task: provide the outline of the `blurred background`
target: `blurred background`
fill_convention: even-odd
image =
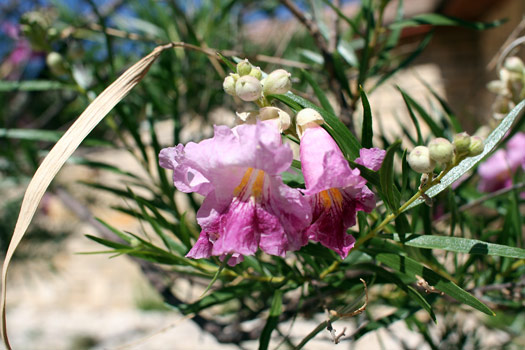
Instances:
[[[0,199],[0,248],[5,254],[16,220],[23,192],[43,156],[95,97],[133,63],[151,51],[157,45],[168,42],[183,42],[201,48],[197,50],[178,48],[163,53],[137,88],[96,128],[56,178],[43,201],[28,234],[16,254],[9,281],[8,316],[12,345],[20,349],[237,349],[242,346],[219,344],[217,337],[167,307],[142,262],[121,256],[82,254],[105,250],[102,246],[87,239],[84,235],[112,235],[96,217],[123,231],[148,233],[131,203],[135,195],[152,201],[154,192],[149,185],[156,173],[156,148],[211,137],[213,124],[234,125],[235,111],[243,109],[243,103],[222,92],[222,78],[228,73],[213,52],[219,49],[226,57],[246,57],[267,72],[282,67],[292,72],[295,88],[306,96],[313,95],[301,78],[301,69],[307,69],[334,101],[338,99],[324,73],[323,57],[311,35],[283,2],[275,1],[83,0],[3,0],[0,4]],[[507,19],[501,26],[481,31],[463,27],[416,26],[403,29],[392,49],[399,61],[415,52],[432,30],[432,41],[385,83],[371,91],[382,71],[373,72],[365,83],[379,134],[391,141],[405,129],[413,128],[404,102],[395,85],[400,87],[428,109],[435,107],[425,84],[446,100],[467,132],[473,133],[492,119],[495,96],[486,89],[486,83],[497,78],[496,64],[503,47],[521,34],[524,25],[525,2],[520,0],[404,0],[404,18],[426,13],[439,13],[469,21],[485,22]],[[518,336],[525,323],[525,314],[511,320],[500,330],[494,321],[481,321],[460,313],[444,316],[432,332],[440,349],[475,348],[474,344],[496,349]],[[403,324],[399,323],[366,335],[357,342],[337,345],[343,349],[431,347]],[[354,39],[345,23],[340,23],[342,34],[337,49],[348,65],[348,77],[358,75],[352,66],[364,44]],[[338,19],[336,14],[322,1],[295,1],[298,8],[319,20],[321,32]],[[333,1],[348,18],[359,15],[360,1]],[[306,335],[324,316],[316,315],[298,322],[297,338]],[[386,28],[398,15],[398,1],[387,1],[382,20]],[[306,349],[333,349],[327,335],[319,335]],[[349,106],[349,125],[360,124],[360,102]],[[183,209],[191,199],[175,194],[173,198]],[[180,291],[192,291],[179,280]],[[243,344],[250,349],[257,345],[254,341]]]

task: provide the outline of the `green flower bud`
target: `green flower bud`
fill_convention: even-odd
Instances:
[[[249,75],[254,77],[258,79],[259,80],[261,80],[262,76],[262,72],[260,68],[261,67],[252,67],[252,69]]]
[[[429,149],[425,146],[416,146],[410,153],[407,159],[409,166],[415,171],[419,173],[430,173],[434,171],[435,165],[435,161],[430,158]]]
[[[456,150],[459,154],[464,153],[469,151],[470,141],[471,143],[471,137],[465,132],[457,134],[453,136],[453,143],[456,149]]]
[[[505,59],[504,64],[504,68],[512,72],[519,73],[523,73],[523,72],[525,68],[523,61],[519,58],[514,56],[513,57],[509,57]]]
[[[53,74],[58,75],[63,75],[67,73],[68,71],[66,64],[66,63],[63,58],[59,53],[55,52],[51,52],[47,55],[46,59],[46,63],[50,69]]]
[[[237,73],[241,76],[249,75],[252,69],[252,67],[248,60],[247,59],[240,61],[237,65]]]
[[[236,83],[235,87],[235,91],[238,97],[245,101],[254,101],[258,99],[262,96],[262,85],[260,81],[254,77],[246,75],[239,78]]]
[[[304,132],[308,128],[313,127],[317,127],[323,124],[324,120],[320,113],[315,110],[311,108],[305,108],[300,110],[296,116],[296,127],[297,135],[301,138]]]
[[[230,75],[226,77],[223,82],[223,88],[226,93],[230,95],[235,96],[236,94],[235,90],[236,84],[234,77],[231,75]]]
[[[444,138],[436,138],[430,142],[428,147],[429,153],[430,158],[439,163],[444,164],[451,162],[453,158],[454,154],[454,145],[448,140]]]
[[[472,157],[477,156],[483,153],[484,149],[484,142],[482,138],[477,136],[473,136],[472,135],[471,140],[469,147],[469,152],[468,156]]]
[[[283,94],[287,92],[291,89],[291,74],[283,69],[279,69],[272,72],[265,78],[263,90],[266,95],[271,94]]]

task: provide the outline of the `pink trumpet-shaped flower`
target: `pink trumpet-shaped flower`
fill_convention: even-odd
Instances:
[[[348,228],[356,224],[356,212],[360,210],[367,212],[373,211],[375,204],[375,196],[366,186],[366,180],[361,177],[358,169],[351,169],[338,146],[329,134],[319,125],[311,123],[302,133],[300,147],[300,156],[306,189],[305,193],[312,207],[312,223],[307,230],[308,238],[320,243],[336,252],[344,259],[355,243],[354,237],[346,232]],[[385,150],[374,149],[362,149],[356,163],[361,164],[374,170],[379,170],[385,154]]]
[[[508,141],[506,149],[501,149],[497,151],[483,163],[479,166],[478,171],[480,178],[479,189],[484,192],[493,192],[503,188],[511,187],[512,183],[512,177],[520,166],[525,170],[525,133],[520,132],[517,133]]]
[[[173,170],[173,180],[176,187],[183,192],[196,192],[206,197],[197,214],[197,220],[202,229],[199,239],[186,256],[192,258],[233,255],[228,263],[233,265],[242,260],[242,255],[253,255],[259,247],[268,254],[284,256],[287,251],[297,250],[307,242],[305,230],[310,221],[310,207],[299,191],[283,184],[280,174],[289,169],[293,157],[291,148],[282,144],[280,132],[272,125],[259,122],[254,125],[241,125],[231,129],[225,126],[215,126],[215,134],[213,138],[200,142],[163,149],[160,153],[160,166]]]

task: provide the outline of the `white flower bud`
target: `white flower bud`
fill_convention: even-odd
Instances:
[[[266,95],[273,94],[283,94],[287,92],[291,89],[291,74],[283,69],[279,69],[272,72],[265,78],[263,90]]]
[[[503,95],[508,94],[509,92],[506,85],[503,81],[499,80],[493,80],[495,81],[490,81],[486,86],[489,91],[496,94]]]
[[[56,52],[51,52],[47,55],[46,59],[46,63],[50,69],[53,74],[58,75],[63,75],[67,73],[68,71],[66,65],[66,63],[63,58],[62,55]]]
[[[239,78],[236,83],[235,88],[236,93],[238,97],[245,101],[254,101],[258,99],[262,96],[262,85],[260,81],[254,77],[246,75]]]
[[[252,69],[252,67],[248,60],[247,59],[240,61],[237,65],[237,73],[241,76],[249,75]]]
[[[454,147],[452,143],[448,140],[444,138],[436,138],[430,142],[428,147],[429,153],[430,158],[439,163],[444,164],[451,162],[453,158],[454,154]]]
[[[252,67],[252,69],[249,75],[254,77],[258,79],[259,80],[261,80],[262,76],[262,72],[260,68],[261,67]]]
[[[477,156],[483,153],[484,149],[484,142],[482,138],[477,136],[473,136],[472,135],[471,140],[469,147],[469,154],[467,154],[471,157]]]
[[[270,120],[275,120],[278,128],[280,132],[282,132],[290,127],[291,123],[291,119],[289,114],[282,110],[276,107],[264,107],[259,110],[259,116],[261,121]]]
[[[505,69],[506,69],[512,72],[519,73],[523,73],[525,67],[523,62],[520,58],[513,56],[505,59],[504,64]]]
[[[410,153],[407,159],[409,166],[415,171],[419,173],[430,173],[434,171],[435,165],[435,161],[431,159],[429,153],[429,149],[425,146],[416,146]]]
[[[313,127],[317,127],[323,124],[324,120],[320,113],[315,110],[311,108],[305,108],[298,112],[296,116],[296,127],[297,135],[301,138],[304,132],[308,128]]]
[[[458,153],[461,154],[469,151],[470,141],[471,143],[471,137],[465,132],[457,134],[453,136],[453,143]]]
[[[230,95],[235,96],[236,94],[235,89],[236,83],[234,77],[231,75],[230,75],[226,77],[223,82],[223,88],[226,93]]]

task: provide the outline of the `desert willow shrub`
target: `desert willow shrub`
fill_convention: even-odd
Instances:
[[[294,348],[302,348],[320,331],[336,343],[344,339],[338,319],[362,314],[367,304],[387,306],[395,311],[380,320],[370,307],[365,314],[350,320],[360,327],[348,337],[355,339],[402,319],[412,329],[418,329],[432,348],[437,348],[426,330],[439,314],[463,311],[492,315],[504,309],[519,312],[523,308],[519,282],[525,272],[520,259],[524,259],[519,197],[511,186],[497,196],[480,198],[476,191],[477,176],[471,176],[452,191],[449,186],[463,176],[494,149],[520,115],[525,103],[515,100],[484,140],[462,133],[461,126],[442,99],[444,113],[427,112],[409,93],[400,89],[409,109],[416,110],[433,134],[423,139],[417,123],[418,141],[408,132],[403,136],[404,144],[373,133],[371,108],[366,95],[409,61],[392,66],[391,41],[402,27],[423,23],[439,25],[440,20],[450,24],[453,19],[431,16],[405,22],[401,14],[392,33],[378,21],[366,26],[376,2],[363,2],[364,9],[356,27],[367,27],[366,37],[375,36],[380,48],[367,50],[359,59],[359,76],[349,82],[344,69],[356,69],[355,63],[334,59],[339,82],[354,106],[360,102],[363,106],[362,130],[351,130],[340,121],[325,91],[324,72],[316,76],[314,69],[292,76],[314,92],[320,104],[310,100],[311,90],[293,93],[291,74],[285,68],[267,72],[248,61],[235,59],[236,63],[224,58],[220,68],[232,73],[221,74],[224,93],[251,106],[237,111],[236,126],[215,125],[213,137],[201,141],[161,146],[155,130],[156,116],[148,106],[167,114],[178,115],[189,105],[183,102],[174,107],[164,101],[174,87],[166,84],[188,74],[187,84],[177,84],[178,92],[189,89],[186,98],[200,102],[203,95],[219,96],[218,85],[207,79],[204,86],[191,83],[210,67],[196,64],[209,61],[203,54],[199,62],[192,53],[186,65],[181,65],[182,56],[167,51],[149,76],[159,78],[145,90],[145,109],[121,108],[122,125],[114,130],[132,135],[135,144],[124,144],[139,157],[150,177],[146,179],[122,171],[130,188],[125,190],[104,184],[91,184],[125,198],[135,205],[118,209],[133,215],[151,227],[152,234],[127,233],[104,223],[113,236],[89,237],[119,254],[128,254],[140,262],[165,301],[223,342],[239,343],[258,338],[260,349],[268,349],[271,339],[286,341]],[[156,51],[141,67],[123,74],[122,85],[110,86],[109,91],[120,93],[101,104],[95,100],[85,113],[97,118],[82,134],[68,133],[34,176],[40,182],[27,188],[31,207],[23,206],[23,225],[15,230],[15,248],[30,220],[43,191],[74,148],[89,131],[145,73],[160,51]],[[327,318],[299,341],[295,329],[281,323],[317,313]],[[138,115],[144,111],[151,140],[149,144],[139,136]],[[358,90],[373,72],[387,71],[370,90]],[[189,297],[175,281],[184,279],[196,286],[199,297]],[[75,69],[75,65],[57,62],[56,58],[50,61],[50,68]],[[189,208],[177,205],[175,194],[185,193]],[[472,208],[476,203],[493,212],[478,214]],[[509,143],[506,158],[514,158],[515,143]],[[208,29],[209,12],[203,12],[202,21]],[[519,294],[499,292],[501,284]],[[134,192],[133,184],[138,185],[148,196]],[[511,166],[519,181],[520,165]],[[196,225],[186,212],[196,211]],[[175,25],[191,25],[190,21],[175,21]],[[226,31],[215,30],[199,37]],[[178,32],[194,34],[192,28]],[[181,123],[176,118],[175,135]],[[465,254],[468,259],[458,259],[457,254]],[[153,148],[158,157],[148,156]],[[3,285],[5,297],[6,262]],[[291,145],[298,149],[295,158]],[[15,250],[10,248],[7,261]],[[450,220],[443,226],[447,213]]]

